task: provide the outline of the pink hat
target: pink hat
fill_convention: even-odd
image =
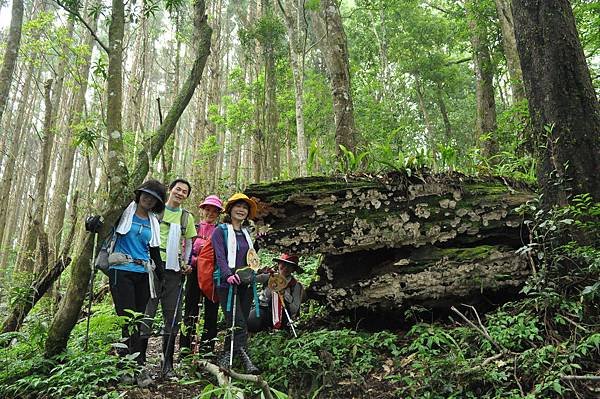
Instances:
[[[221,211],[223,210],[222,203],[221,199],[218,196],[214,195],[209,195],[204,199],[203,203],[199,205],[200,209],[208,205],[211,205],[216,207]]]

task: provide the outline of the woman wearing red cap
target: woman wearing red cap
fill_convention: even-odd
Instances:
[[[191,346],[192,342],[196,336],[196,329],[198,320],[200,299],[203,298],[204,318],[203,331],[201,337],[201,342],[205,352],[213,352],[214,348],[214,338],[216,338],[217,332],[218,303],[214,303],[203,295],[198,284],[196,267],[197,263],[197,258],[204,244],[209,240],[217,225],[219,215],[223,210],[221,199],[215,195],[209,195],[204,200],[199,207],[202,213],[203,219],[197,226],[197,237],[193,244],[191,258],[191,265],[194,270],[187,279],[186,283],[185,300],[185,306],[183,319],[184,327],[181,332],[180,337],[180,349],[187,348],[188,352],[191,351]]]
[[[278,264],[279,281],[273,284],[270,283],[262,292],[260,296],[260,317],[257,317],[256,308],[253,308],[248,318],[248,330],[251,332],[256,332],[273,328],[278,329],[289,327],[290,323],[289,317],[294,321],[299,312],[300,305],[304,295],[304,289],[301,283],[296,280],[291,274],[295,272],[302,273],[303,269],[299,265],[299,260],[298,256],[283,253],[279,258],[272,259]],[[269,274],[262,274],[256,277],[258,282],[266,282],[269,278]],[[284,309],[284,305],[287,312],[287,314]]]

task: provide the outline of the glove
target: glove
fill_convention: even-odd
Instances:
[[[241,282],[239,275],[235,274],[231,274],[226,280],[228,284],[233,285],[239,285]]]

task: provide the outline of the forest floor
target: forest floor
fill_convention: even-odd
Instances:
[[[198,397],[204,386],[199,384],[182,385],[178,379],[160,379],[161,371],[161,337],[152,337],[149,342],[148,346],[147,355],[148,359],[146,369],[154,380],[154,383],[145,388],[140,388],[136,386],[130,387],[120,387],[119,392],[124,394],[124,397],[133,399],[150,398],[162,399],[173,398],[194,398]],[[174,360],[177,361],[177,355],[179,352],[179,346],[177,342],[175,351],[176,355]],[[176,363],[175,368],[179,375],[181,370]],[[186,377],[185,375],[180,377]]]
[[[149,341],[147,370],[154,379],[154,383],[144,389],[136,386],[129,386],[119,385],[118,390],[124,398],[135,399],[149,398],[158,399],[198,398],[205,386],[208,377],[204,376],[203,380],[196,383],[184,383],[184,381],[191,381],[197,379],[194,368],[188,365],[183,365],[176,363],[175,368],[180,379],[164,380],[160,378],[161,337],[152,337]],[[325,390],[314,398],[333,398],[354,399],[367,398],[390,399],[397,398],[394,394],[396,383],[385,378],[390,372],[393,363],[393,359],[387,359],[382,362],[382,366],[380,370],[361,377],[357,379],[347,379],[328,382]],[[179,350],[177,342],[176,351],[176,361]],[[215,379],[210,376],[210,380]]]

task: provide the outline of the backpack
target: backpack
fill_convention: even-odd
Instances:
[[[198,285],[205,296],[214,303],[218,303],[219,300],[216,288],[220,281],[220,269],[216,265],[214,249],[212,245],[212,240],[208,239],[200,251],[197,258],[197,273]],[[224,242],[227,242],[228,231],[225,224],[219,224],[215,230],[215,231],[222,230],[224,237]]]

